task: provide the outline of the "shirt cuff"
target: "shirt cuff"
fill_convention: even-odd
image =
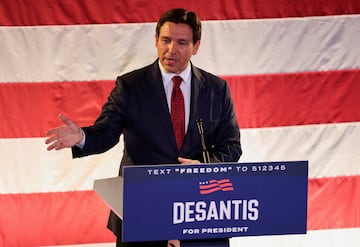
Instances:
[[[83,129],[80,129],[82,133],[82,140],[78,143],[75,145],[81,149],[83,149],[85,145],[85,141],[86,137],[85,132],[84,133]]]

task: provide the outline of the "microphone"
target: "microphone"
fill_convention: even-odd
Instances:
[[[207,150],[204,137],[204,132],[202,123],[202,119],[201,118],[197,118],[196,121],[198,129],[200,136],[202,148],[202,154],[204,163],[210,163],[210,161],[209,152]]]

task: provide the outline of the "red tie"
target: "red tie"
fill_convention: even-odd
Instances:
[[[182,83],[182,78],[179,76],[174,76],[172,79],[173,83],[173,87],[171,99],[171,118],[177,145],[179,150],[180,150],[182,144],[184,139],[185,133],[185,117],[184,100],[183,95],[180,88],[180,84]]]

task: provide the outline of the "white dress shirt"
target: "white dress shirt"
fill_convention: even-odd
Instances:
[[[160,62],[159,61],[159,66],[161,71],[163,82],[164,87],[166,95],[169,111],[171,114],[171,98],[173,86],[172,78],[175,76],[179,76],[183,79],[183,83],[181,83],[180,88],[182,92],[184,98],[185,116],[185,134],[187,131],[189,122],[190,110],[191,87],[191,67],[189,62],[188,66],[180,74],[170,73],[165,70],[162,66]]]

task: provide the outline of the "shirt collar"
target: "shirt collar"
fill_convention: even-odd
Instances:
[[[167,72],[163,66],[161,65],[160,61],[158,62],[162,77],[164,85],[166,86],[167,84],[171,82],[173,77],[176,76],[176,75],[181,77],[186,85],[189,87],[191,82],[191,68],[190,61],[187,66],[180,74],[176,74],[171,72]]]

